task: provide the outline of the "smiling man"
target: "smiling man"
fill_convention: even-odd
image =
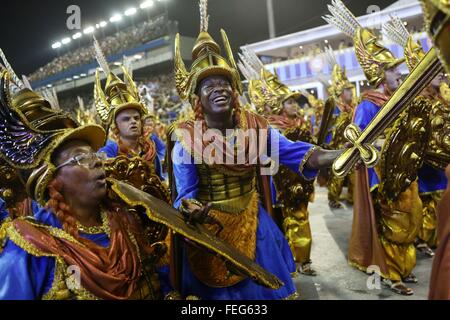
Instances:
[[[284,286],[277,290],[267,289],[242,276],[212,255],[202,252],[191,246],[183,246],[183,264],[182,291],[184,295],[193,294],[205,299],[288,299],[296,296],[296,289],[291,277],[296,268],[289,245],[281,231],[269,215],[266,195],[270,195],[270,186],[261,173],[261,164],[254,161],[255,139],[249,138],[232,148],[224,151],[221,158],[215,157],[214,162],[203,161],[205,150],[209,150],[211,146],[223,146],[226,141],[238,141],[239,131],[254,130],[259,133],[265,133],[268,150],[274,149],[272,160],[279,162],[307,180],[314,180],[319,168],[329,166],[342,151],[326,151],[304,142],[292,142],[270,127],[265,119],[240,105],[241,81],[226,34],[222,29],[222,36],[227,55],[227,59],[220,55],[220,47],[208,33],[208,15],[206,10],[207,2],[202,0],[200,4],[201,14],[201,31],[192,51],[193,61],[191,71],[187,71],[180,53],[179,34],[175,44],[175,74],[177,88],[181,98],[190,101],[195,113],[195,119],[177,123],[174,132],[175,143],[171,153],[173,162],[172,190],[174,194],[174,206],[189,216],[206,216],[220,222],[223,227],[219,237],[272,273],[284,282]],[[213,128],[217,134],[212,137],[201,133]],[[245,155],[243,162],[236,161],[238,152]],[[279,146],[271,146],[272,141],[277,141]],[[234,163],[219,160],[234,159]],[[200,214],[209,209],[208,215]]]

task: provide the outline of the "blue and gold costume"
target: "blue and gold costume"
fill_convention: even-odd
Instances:
[[[99,70],[96,71],[96,79],[94,89],[95,104],[98,115],[104,127],[112,131],[115,141],[109,140],[105,146],[99,150],[104,152],[111,158],[115,158],[126,153],[127,158],[137,156],[143,158],[149,163],[151,170],[155,172],[162,181],[166,175],[163,172],[162,164],[165,156],[165,143],[159,139],[157,135],[153,133],[147,138],[143,132],[137,142],[140,149],[140,154],[136,154],[131,150],[123,151],[119,148],[120,133],[116,127],[116,117],[122,110],[132,109],[136,110],[140,113],[142,124],[141,129],[144,133],[144,118],[149,112],[141,100],[138,89],[129,72],[122,64],[121,68],[124,74],[124,82],[111,71],[100,47],[95,39],[94,44],[97,60],[102,70],[107,76],[105,87],[103,88],[101,83]]]
[[[156,155],[154,159],[153,165],[156,173],[161,180],[164,181],[166,176],[163,171],[162,163],[163,163],[165,157],[166,147],[165,143],[154,133],[148,139],[155,145],[156,149]],[[116,158],[119,154],[119,147],[117,143],[112,140],[108,140],[105,146],[98,151],[106,153],[109,158]]]
[[[184,294],[194,294],[206,299],[282,299],[293,295],[297,291],[291,279],[291,275],[296,269],[290,248],[281,231],[259,202],[259,197],[254,185],[255,174],[254,169],[247,174],[249,178],[248,185],[241,185],[249,195],[247,205],[241,201],[246,195],[237,194],[235,199],[225,196],[216,203],[225,202],[223,206],[232,205],[233,200],[237,200],[237,210],[233,213],[231,209],[214,210],[213,215],[221,221],[225,227],[221,234],[229,234],[225,238],[230,242],[234,240],[240,250],[254,258],[257,263],[267,270],[278,276],[286,285],[278,290],[271,290],[255,284],[250,280],[239,281],[232,285],[223,285],[227,282],[221,278],[216,281],[223,282],[221,286],[214,287],[206,284],[198,278],[198,271],[193,274],[190,263],[196,263],[188,258],[186,252],[184,257],[185,265],[183,276],[183,286]],[[216,176],[218,181],[213,181],[215,185],[230,180],[229,184],[223,186],[231,192],[235,186],[230,181],[240,181],[237,176],[222,174],[212,166],[196,165],[188,152],[178,140],[173,151],[173,157],[190,158],[190,164],[174,164],[174,173],[178,195],[174,205],[178,209],[182,199],[196,199],[202,202],[215,204],[212,198],[206,199],[205,195],[217,193],[216,200],[221,196],[219,190],[214,190],[214,186],[204,182]],[[279,140],[279,153],[271,157],[279,156],[279,162],[298,174],[310,180],[314,179],[317,172],[306,169],[304,165],[315,146],[306,143],[289,141],[276,130],[270,128],[271,141]],[[249,236],[245,237],[246,233],[256,233],[256,237]],[[208,272],[217,275],[217,270],[213,269]],[[213,280],[205,279],[211,284]],[[244,235],[241,239],[239,235]]]
[[[9,238],[0,255],[0,281],[2,285],[0,289],[0,300],[39,300],[98,299],[82,287],[76,289],[70,284],[73,279],[68,266],[60,257],[55,257],[50,254],[46,255],[39,254],[31,243],[27,242],[14,227],[11,223],[6,231]],[[110,244],[108,221],[104,221],[105,226],[102,230],[89,232],[90,230],[80,231],[80,236],[104,248],[108,248]],[[61,223],[50,210],[41,209],[30,222],[59,230],[61,234],[68,236],[62,229]],[[155,280],[153,284],[158,291],[158,297],[163,297],[172,290],[169,282],[167,266],[157,270],[160,281],[159,285]],[[133,299],[148,298],[144,296],[135,295]],[[141,289],[148,290],[142,283]]]
[[[284,299],[294,297],[296,290],[290,274],[295,271],[295,263],[289,246],[281,231],[260,203],[266,203],[264,196],[270,197],[270,186],[267,182],[265,190],[257,190],[257,181],[263,180],[257,163],[250,162],[250,141],[236,148],[226,151],[226,159],[235,159],[237,149],[246,155],[244,163],[221,163],[205,161],[202,152],[213,144],[221,146],[220,139],[236,142],[233,138],[225,138],[221,135],[210,141],[202,140],[194,141],[197,134],[202,135],[206,122],[200,118],[179,122],[174,125],[174,132],[177,139],[171,152],[173,164],[173,183],[172,190],[178,192],[173,206],[183,209],[185,203],[198,201],[204,205],[211,204],[209,215],[224,225],[219,237],[275,275],[284,282],[284,286],[277,290],[266,289],[243,277],[230,272],[224,263],[213,256],[200,252],[195,247],[183,246],[183,266],[182,293],[198,295],[203,299]],[[242,84],[226,34],[222,29],[222,36],[228,59],[220,55],[220,47],[208,33],[208,15],[206,11],[206,1],[200,0],[202,22],[201,30],[192,52],[193,58],[192,69],[187,71],[180,53],[179,35],[177,36],[175,46],[175,76],[177,89],[181,98],[190,102],[198,107],[198,100],[194,99],[200,81],[210,76],[220,75],[226,77],[234,91],[241,93]],[[232,103],[235,113],[235,124],[234,131],[251,129],[264,131],[268,135],[258,141],[267,142],[267,150],[271,150],[270,158],[308,179],[314,179],[317,172],[308,170],[305,165],[314,149],[313,145],[306,143],[289,141],[276,130],[269,127],[267,121],[260,116],[239,106],[234,98]],[[200,128],[195,124],[199,122],[203,124]]]

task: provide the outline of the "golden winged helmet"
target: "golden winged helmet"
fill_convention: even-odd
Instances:
[[[331,85],[329,88],[330,95],[333,95],[335,98],[339,98],[344,90],[345,89],[355,90],[355,86],[348,80],[345,69],[340,66],[337,61],[335,55],[330,45],[325,50],[325,57],[332,70],[331,79]]]
[[[222,75],[228,78],[233,88],[242,94],[242,85],[239,73],[226,32],[222,28],[221,33],[224,46],[227,55],[227,59],[221,55],[221,49],[208,32],[209,16],[207,12],[207,8],[208,4],[207,0],[200,0],[199,4],[200,10],[200,32],[192,51],[192,58],[193,62],[190,71],[187,70],[181,55],[180,44],[180,36],[178,33],[175,40],[175,82],[177,90],[181,99],[185,101],[191,101],[199,83],[208,76],[213,75]]]
[[[283,103],[290,98],[298,99],[302,94],[291,90],[280,81],[276,73],[273,73],[264,68],[263,64],[255,53],[249,49],[243,48],[240,57],[239,66],[242,72],[249,82],[249,94],[252,101],[258,109],[264,108],[265,105],[268,105],[274,114],[280,114],[283,108]]]
[[[416,42],[406,28],[404,24],[399,17],[395,15],[391,15],[391,19],[383,26],[383,32],[385,36],[395,43],[396,43],[404,48],[404,53],[405,61],[407,65],[409,70],[412,71],[415,67],[425,55],[423,48],[420,43]]]
[[[357,59],[367,79],[372,86],[376,88],[384,81],[386,70],[393,68],[403,63],[404,59],[398,59],[386,48],[379,43],[377,37],[367,29],[362,27],[349,9],[345,6],[341,0],[332,0],[332,5],[327,5],[331,15],[324,16],[323,19],[353,39],[355,47],[355,51]]]
[[[106,135],[103,129],[99,126],[92,125],[88,126],[81,126],[66,112],[53,109],[50,102],[31,89],[25,86],[21,80],[17,77],[2,52],[4,66],[0,64],[0,137],[0,158],[9,166],[24,173],[23,181],[26,185],[27,193],[42,205],[48,200],[47,189],[48,183],[53,179],[56,172],[56,167],[52,160],[52,154],[63,142],[70,140],[85,140],[96,150],[104,144]]]
[[[127,109],[137,109],[142,115],[146,115],[147,110],[140,100],[139,91],[128,70],[121,64],[120,68],[124,75],[124,81],[111,71],[106,58],[96,38],[94,36],[94,46],[96,57],[101,69],[106,75],[106,81],[105,88],[102,87],[101,80],[100,71],[96,69],[94,91],[94,99],[98,115],[104,127],[109,128],[115,120],[117,114],[121,111]]]

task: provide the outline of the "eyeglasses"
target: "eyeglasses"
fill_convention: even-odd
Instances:
[[[78,155],[77,155],[63,163],[58,166],[57,166],[56,170],[58,170],[65,166],[71,165],[75,165],[82,166],[87,168],[91,168],[94,167],[95,163],[100,160],[100,161],[104,161],[108,159],[107,155],[103,152],[99,152],[97,153],[89,152],[91,153],[86,153]]]

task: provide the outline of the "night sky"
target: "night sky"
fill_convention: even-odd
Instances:
[[[28,74],[50,61],[56,54],[55,50],[51,49],[51,44],[65,37],[73,35],[77,31],[69,31],[66,27],[66,10],[69,5],[75,4],[81,7],[82,26],[92,25],[103,20],[107,20],[115,13],[121,13],[130,7],[138,7],[142,1],[136,0],[16,0],[1,2],[1,17],[0,21],[1,33],[0,45],[18,74]],[[219,31],[221,27],[226,30],[234,48],[244,44],[268,39],[268,27],[266,5],[266,0],[209,0],[210,25],[209,29],[214,38],[219,39]],[[283,35],[324,24],[321,16],[327,13],[327,5],[332,0],[273,0],[275,15],[277,35]],[[179,21],[179,30],[182,35],[193,36],[198,35],[199,23],[198,0],[166,0],[170,19]],[[365,14],[368,6],[374,4],[383,9],[395,0],[343,0],[353,12],[357,16]],[[162,12],[163,6],[157,4],[152,10]],[[106,28],[113,31],[111,24]]]

